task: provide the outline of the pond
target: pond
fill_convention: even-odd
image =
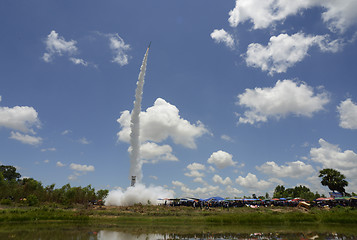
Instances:
[[[141,240],[196,239],[208,240],[209,239],[306,239],[357,239],[357,232],[356,225],[306,225],[284,226],[257,226],[251,225],[247,226],[227,225],[222,226],[208,225],[201,226],[179,225],[174,226],[170,225],[160,226],[127,224],[129,225],[113,224],[54,223],[46,222],[48,223],[26,224],[22,223],[16,224],[2,224],[0,227],[0,240],[13,239],[45,240],[49,239],[54,240],[74,239],[79,240],[130,240],[134,239]]]

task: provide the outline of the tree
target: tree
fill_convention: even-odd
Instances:
[[[0,168],[0,172],[1,172],[3,176],[6,181],[10,181],[19,179],[21,176],[20,174],[16,172],[16,168],[12,166],[1,165]]]
[[[345,187],[348,186],[348,182],[345,179],[346,177],[338,171],[334,169],[328,168],[327,168],[319,171],[319,177],[321,177],[322,178],[321,183],[324,186],[328,186],[328,188],[334,192],[335,192],[335,190],[341,193],[345,194]]]
[[[283,185],[279,185],[275,188],[273,196],[275,198],[280,198],[285,197],[283,196],[285,191],[285,187]]]

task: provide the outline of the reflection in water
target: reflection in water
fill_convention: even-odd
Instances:
[[[290,239],[308,240],[323,239],[334,239],[338,240],[355,239],[357,238],[354,236],[346,236],[342,234],[332,233],[319,234],[315,233],[262,233],[240,234],[212,234],[208,233],[204,234],[183,235],[177,234],[141,234],[137,235],[129,233],[105,230],[103,230],[98,233],[97,238],[99,240],[166,240],[177,239],[198,240],[196,239],[205,240],[209,240],[213,239],[218,240],[228,239],[247,240],[245,239],[254,240],[267,240]]]
[[[63,240],[67,239],[76,240],[174,240],[178,239],[193,240],[216,240],[231,239],[268,240],[293,239],[303,240],[332,239],[357,239],[357,230],[355,225],[305,225],[283,226],[285,225],[273,226],[250,225],[248,226],[239,225],[219,226],[213,225],[206,226],[194,225],[196,226],[178,225],[155,226],[151,225],[137,225],[133,224],[125,225],[106,225],[96,224],[96,226],[89,224],[81,224],[65,223],[61,224],[55,223],[21,224],[14,224],[0,224],[0,240],[6,240],[8,239],[15,240],[19,239],[24,240]]]
[[[112,231],[104,230],[103,230],[98,233],[98,240],[149,240],[168,239],[173,239],[171,238],[167,238],[166,235],[156,234],[144,234],[136,235],[128,233]]]

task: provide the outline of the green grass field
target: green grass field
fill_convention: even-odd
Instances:
[[[137,205],[129,207],[108,207],[84,208],[80,206],[76,208],[67,209],[56,207],[43,206],[41,207],[11,207],[0,209],[0,222],[48,221],[50,220],[63,221],[87,221],[94,222],[99,221],[103,222],[128,223],[163,224],[167,223],[184,224],[216,224],[220,225],[239,224],[289,224],[304,223],[327,224],[343,223],[346,224],[357,224],[357,209],[348,207],[341,208],[337,207],[329,210],[316,208],[309,210],[302,210],[297,208],[281,207],[273,207],[254,209],[244,207],[227,209],[219,208],[206,209],[202,210],[189,207],[146,206]]]

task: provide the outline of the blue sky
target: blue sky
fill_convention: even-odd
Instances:
[[[129,177],[128,130],[138,74],[146,48],[151,40],[142,104],[141,133],[143,172],[143,184],[162,186],[176,193],[176,197],[221,195],[226,197],[271,193],[278,183],[290,188],[303,183],[312,190],[327,193],[327,188],[321,186],[317,171],[323,168],[334,168],[345,174],[349,183],[348,192],[357,191],[357,86],[356,82],[357,30],[357,1],[351,0],[282,1],[234,0],[228,1],[83,1],[50,1],[1,1],[0,6],[0,26],[3,32],[0,38],[0,164],[16,166],[23,177],[32,177],[47,185],[55,183],[58,188],[67,183],[84,186],[90,184],[96,188],[126,188],[130,183]]]

